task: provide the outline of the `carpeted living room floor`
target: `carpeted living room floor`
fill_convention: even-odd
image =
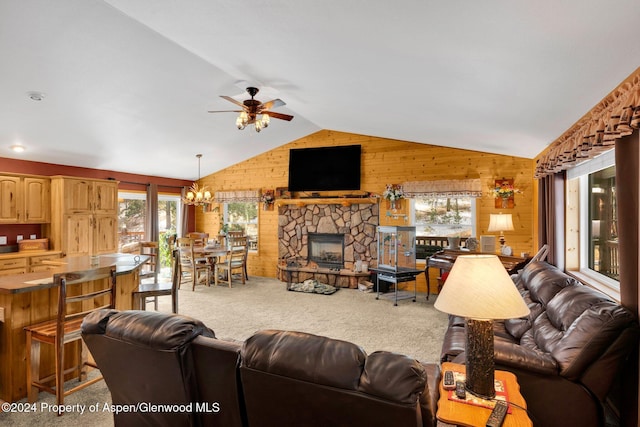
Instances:
[[[229,338],[242,341],[260,329],[281,329],[302,331],[349,341],[359,345],[368,353],[378,350],[384,350],[402,353],[424,362],[437,362],[447,322],[447,316],[433,308],[434,294],[427,302],[425,294],[419,294],[415,303],[408,299],[398,301],[398,306],[393,306],[392,293],[384,294],[380,300],[376,300],[376,294],[352,289],[342,289],[331,295],[311,294],[286,291],[285,284],[275,279],[252,276],[244,286],[238,281],[231,289],[226,286],[198,286],[194,292],[187,286],[179,290],[179,313],[201,320],[214,331],[219,339]],[[105,403],[110,403],[110,394],[104,382],[100,382],[67,397],[64,404],[92,405],[97,403],[100,410],[91,413],[87,408],[84,414],[69,413],[59,417],[54,413],[41,410],[54,403],[54,397],[46,393],[42,393],[36,405],[36,413],[0,413],[0,425],[7,426],[45,425],[50,426],[113,426],[112,414],[101,410]],[[170,313],[170,299],[165,297],[159,300],[159,311]]]

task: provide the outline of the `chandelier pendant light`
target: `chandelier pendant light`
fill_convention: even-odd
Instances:
[[[187,205],[200,206],[204,206],[213,203],[213,198],[211,193],[206,186],[200,187],[197,182],[194,182],[187,192],[185,196],[182,198],[182,202]],[[197,154],[196,156],[198,159],[198,181],[200,180],[200,160],[203,154]]]

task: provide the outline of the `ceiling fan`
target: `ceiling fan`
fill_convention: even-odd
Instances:
[[[230,112],[240,113],[236,121],[236,126],[241,130],[250,124],[254,124],[256,132],[259,132],[268,126],[271,117],[282,120],[291,121],[294,116],[275,112],[270,109],[285,105],[283,101],[279,99],[274,99],[270,101],[263,103],[253,98],[260,90],[254,87],[247,87],[246,90],[252,98],[240,102],[228,96],[221,95],[221,97],[241,107],[242,110],[209,111],[209,113]]]

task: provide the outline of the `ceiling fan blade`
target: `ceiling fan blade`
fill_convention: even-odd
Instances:
[[[229,97],[230,96],[221,95],[220,97],[241,107],[244,108],[244,106],[242,102],[238,101],[233,98]]]
[[[273,100],[266,102],[262,104],[262,109],[267,110],[281,106],[287,105],[285,103],[285,102],[279,99],[273,99]]]
[[[282,120],[291,121],[294,117],[295,116],[275,112],[271,111],[263,111],[262,114],[266,114],[272,118],[280,119]]]
[[[207,111],[210,113],[220,113],[229,112],[240,113],[245,110],[218,110],[216,111]]]

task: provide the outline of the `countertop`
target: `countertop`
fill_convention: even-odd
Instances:
[[[47,263],[50,265],[58,265],[55,269],[45,272],[41,272],[21,274],[4,276],[0,276],[0,294],[9,294],[27,292],[54,287],[53,275],[57,273],[86,270],[97,267],[104,267],[116,265],[116,275],[128,274],[136,269],[149,260],[149,255],[139,255],[116,253],[112,254],[99,255],[99,264],[96,266],[92,266],[90,257],[86,256],[62,258]]]

